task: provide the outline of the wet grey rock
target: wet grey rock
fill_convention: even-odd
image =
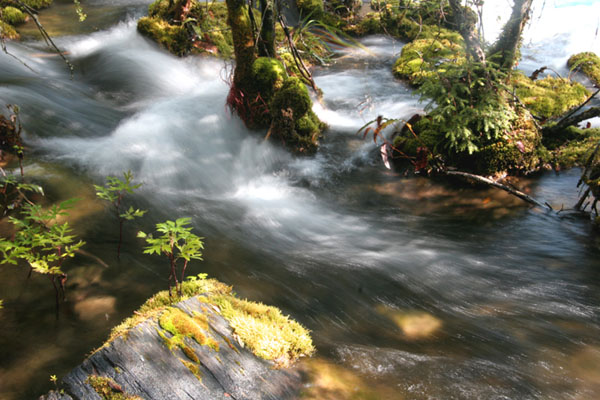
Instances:
[[[191,298],[175,305],[190,315],[194,312],[208,314],[210,335],[219,343],[219,352],[186,338],[186,343],[194,350],[200,361],[197,365],[200,373],[200,380],[183,364],[181,360],[190,361],[177,346],[169,350],[158,333],[160,327],[156,319],[150,319],[131,329],[127,336],[118,338],[92,355],[65,377],[60,384],[65,394],[53,392],[41,397],[40,400],[84,400],[102,399],[86,381],[91,374],[111,378],[126,394],[150,400],[208,400],[221,399],[244,400],[283,400],[297,397],[301,384],[300,373],[292,369],[274,369],[273,364],[258,358],[238,344],[227,321],[196,298]]]

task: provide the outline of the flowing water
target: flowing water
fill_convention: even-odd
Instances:
[[[77,233],[87,242],[86,252],[69,262],[68,301],[55,320],[52,285],[40,276],[27,279],[27,270],[0,266],[0,296],[6,303],[0,314],[0,399],[30,399],[51,388],[49,375],[63,376],[106,338],[109,330],[157,291],[166,288],[167,266],[163,259],[142,255],[142,243],[134,237],[138,229],[150,231],[156,222],[186,216],[191,217],[196,231],[206,238],[205,262],[190,265],[189,275],[204,272],[233,286],[240,296],[278,306],[312,330],[319,357],[352,373],[386,399],[593,399],[600,394],[600,244],[587,219],[572,213],[550,214],[532,209],[503,193],[418,178],[407,178],[386,170],[378,159],[375,145],[355,134],[358,128],[378,115],[407,118],[424,107],[408,87],[391,79],[390,67],[403,44],[381,36],[364,40],[371,54],[353,50],[341,51],[331,66],[316,70],[317,83],[324,91],[324,102],[314,109],[331,126],[316,157],[297,158],[248,130],[224,109],[230,65],[218,60],[195,57],[177,60],[136,34],[134,18],[144,13],[145,4],[103,3],[87,10],[94,22],[84,29],[55,16],[55,28],[70,34],[57,40],[77,68],[72,81],[63,63],[35,41],[13,44],[10,50],[37,72],[4,55],[0,56],[2,103],[19,103],[28,146],[25,175],[45,186],[49,199],[81,198],[70,214]],[[127,225],[121,260],[116,260],[117,222],[107,205],[95,199],[93,185],[129,169],[144,186],[127,201],[150,211],[142,221]],[[521,183],[534,196],[566,209],[576,201],[578,170],[559,174],[547,173]],[[538,51],[525,50],[525,58],[541,62]],[[558,56],[565,46],[552,42]]]

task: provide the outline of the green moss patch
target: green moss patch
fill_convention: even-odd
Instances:
[[[457,33],[446,30],[443,30],[433,37],[415,40],[403,47],[400,57],[396,61],[393,67],[393,73],[398,78],[407,80],[413,84],[418,84],[425,78],[431,78],[445,72],[447,63],[457,64],[461,64],[465,62],[465,53],[462,38]]]
[[[592,52],[582,52],[574,55],[570,57],[567,63],[568,67],[572,70],[579,70],[587,76],[591,80],[597,85],[600,86],[600,57]]]
[[[183,24],[175,15],[176,2],[170,6],[169,0],[157,0],[149,6],[149,16],[141,18],[138,22],[138,31],[143,35],[151,39],[175,55],[182,56],[189,54],[209,54],[225,58],[231,58],[233,54],[233,43],[230,30],[227,25],[227,13],[226,4],[219,2],[203,3],[193,0],[188,14]]]
[[[273,121],[272,125],[270,129],[277,134],[281,136],[286,144],[292,151],[303,154],[311,154],[315,152],[318,146],[318,139],[320,134],[326,127],[311,110],[312,104],[307,88],[301,80],[295,77],[291,77],[284,82],[280,90],[276,92],[270,104],[270,108]]]
[[[7,6],[2,9],[2,20],[7,23],[13,25],[17,25],[23,23],[26,19],[26,15],[20,10],[16,8],[11,6]]]
[[[143,400],[141,397],[137,396],[130,395],[124,392],[120,386],[112,379],[107,377],[103,377],[94,375],[90,375],[86,381],[103,400]]]
[[[517,95],[520,99],[534,115],[544,118],[554,118],[562,115],[572,108],[577,106],[584,102],[589,96],[589,91],[579,83],[562,78],[557,78],[549,76],[538,80],[533,81],[521,73],[514,73],[512,84],[515,86]]]

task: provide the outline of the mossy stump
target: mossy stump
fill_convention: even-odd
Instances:
[[[288,366],[299,357],[312,354],[314,348],[306,330],[273,307],[238,299],[231,292],[231,288],[214,280],[199,279],[184,282],[184,298],[178,302],[172,302],[165,291],[148,300],[133,316],[114,329],[109,341],[63,379],[61,383],[62,392],[52,392],[42,399],[168,399],[187,399],[210,400],[221,398],[279,400],[297,398],[301,385],[300,372]]]

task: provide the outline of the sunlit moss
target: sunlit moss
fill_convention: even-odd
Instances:
[[[234,332],[251,351],[256,355],[267,360],[271,360],[282,366],[288,365],[300,357],[312,355],[315,351],[308,330],[298,323],[283,315],[279,309],[259,303],[238,299],[232,296],[215,296],[210,301],[219,306],[222,315],[230,324]]]
[[[172,53],[179,56],[185,55],[188,50],[188,34],[184,26],[178,25],[170,25],[167,21],[157,17],[143,17],[138,21],[137,30],[143,35],[152,39]]]
[[[169,297],[168,291],[161,291],[156,294],[145,302],[133,315],[114,328],[112,330],[107,343],[122,335],[126,335],[129,330],[134,327],[152,317],[157,317],[167,307],[176,303],[201,294],[222,294],[231,292],[231,288],[223,283],[213,279],[197,279],[195,280],[186,280],[182,285],[182,297],[173,296]]]
[[[111,378],[94,375],[89,375],[85,382],[90,385],[99,396],[104,400],[144,400],[138,396],[129,395],[121,390],[119,385],[113,380]]]
[[[588,90],[580,84],[563,78],[547,77],[533,81],[521,73],[515,71],[512,83],[516,89],[516,93],[520,100],[538,117],[549,118],[557,117],[562,115],[572,108],[579,105],[586,100],[589,95]]]
[[[2,9],[2,20],[7,23],[12,25],[16,25],[25,22],[26,16],[22,11],[16,8],[11,6],[7,6]]]
[[[578,69],[592,80],[596,85],[600,85],[600,57],[596,54],[592,52],[582,52],[574,55],[570,57],[567,63],[569,68],[572,70],[576,70]]]
[[[167,0],[157,0],[149,6],[149,17],[143,17],[138,22],[138,31],[153,40],[173,54],[180,56],[192,53],[206,53],[230,59],[233,54],[233,41],[226,22],[227,16],[227,11],[225,3],[203,3],[193,0],[190,7],[188,17],[184,23],[176,20],[174,5]]]
[[[231,287],[213,279],[199,279],[185,280],[182,286],[183,297],[169,298],[168,291],[161,291],[151,298],[131,317],[118,326],[114,328],[107,343],[120,336],[126,337],[128,331],[151,317],[158,320],[160,327],[157,331],[169,349],[180,348],[192,362],[198,362],[198,357],[186,342],[186,338],[192,339],[201,345],[205,345],[215,350],[219,350],[219,344],[209,335],[208,316],[197,312],[191,316],[179,309],[171,306],[176,303],[195,296],[204,303],[217,305],[222,315],[230,324],[235,333],[249,350],[258,356],[284,366],[293,362],[299,357],[312,355],[315,350],[308,331],[298,323],[283,315],[277,308],[236,298],[231,292]],[[229,347],[236,351],[238,350],[228,339],[224,338]]]
[[[169,307],[163,312],[159,318],[159,325],[165,330],[175,336],[179,336],[191,338],[201,345],[208,346],[214,350],[219,351],[219,344],[208,334],[208,324],[206,319],[203,319],[196,316],[192,317],[183,311],[173,307]]]
[[[415,40],[403,47],[400,57],[396,61],[393,67],[393,73],[398,78],[407,80],[413,84],[418,84],[424,78],[429,78],[434,77],[445,72],[444,65],[448,63],[459,64],[464,63],[466,59],[461,37],[457,33],[445,30],[441,30],[438,35],[437,33],[430,37]]]

